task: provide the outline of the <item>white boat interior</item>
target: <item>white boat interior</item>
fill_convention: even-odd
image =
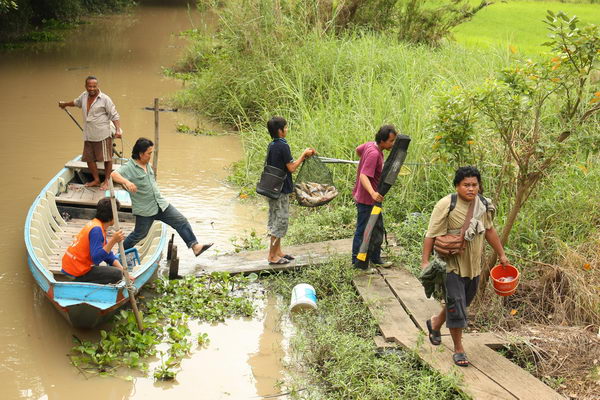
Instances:
[[[109,195],[109,191],[101,190],[97,187],[86,187],[85,182],[91,180],[86,163],[76,160],[68,162],[63,170],[45,187],[32,211],[30,226],[28,233],[32,248],[41,264],[52,274],[55,280],[65,281],[72,279],[61,272],[61,261],[65,250],[85,224],[95,216],[95,206],[100,199]],[[161,240],[161,222],[155,222],[146,238],[136,245],[140,260],[140,265],[136,265],[132,271],[134,276],[140,270],[145,268],[145,263],[155,252]],[[134,229],[134,217],[131,213],[131,201],[128,193],[120,185],[116,185],[115,194],[121,205],[119,212],[119,219],[121,228],[126,236]],[[99,165],[99,171],[102,177],[104,171],[103,165]],[[119,165],[115,164],[114,169],[118,169]]]

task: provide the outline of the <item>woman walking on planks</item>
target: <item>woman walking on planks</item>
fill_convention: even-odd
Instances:
[[[498,255],[501,264],[505,266],[509,263],[498,235],[492,222],[495,211],[490,199],[484,198],[481,194],[481,174],[475,167],[467,166],[457,169],[453,182],[456,192],[439,200],[431,215],[427,232],[424,240],[422,258],[422,269],[429,265],[431,252],[436,247],[441,247],[442,243],[435,244],[436,239],[450,234],[463,234],[462,250],[455,254],[441,255],[442,249],[435,252],[446,264],[445,284],[446,294],[446,304],[439,314],[431,317],[426,323],[429,333],[429,339],[433,345],[441,345],[440,329],[444,322],[449,329],[454,345],[453,361],[457,366],[465,367],[470,365],[462,343],[462,331],[467,325],[467,308],[474,298],[477,292],[481,270],[481,261],[485,238]]]
[[[283,252],[281,248],[281,240],[287,232],[289,219],[289,194],[293,192],[292,175],[307,157],[314,155],[315,150],[311,148],[306,148],[297,160],[293,159],[290,148],[286,140],[288,130],[287,121],[281,117],[273,117],[267,123],[267,128],[270,135],[273,140],[269,145],[267,152],[266,164],[283,170],[287,172],[280,195],[277,199],[268,198],[269,209],[268,226],[268,233],[270,238],[268,260],[270,264],[286,264],[295,258]]]

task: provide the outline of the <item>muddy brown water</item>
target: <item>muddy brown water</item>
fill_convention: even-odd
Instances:
[[[65,42],[0,53],[0,131],[2,139],[0,166],[5,196],[0,205],[2,220],[0,251],[2,258],[0,272],[0,399],[63,399],[163,399],[168,398],[245,399],[277,393],[276,381],[281,378],[281,335],[277,328],[279,316],[274,299],[268,298],[260,304],[256,318],[227,320],[225,324],[197,326],[194,331],[207,333],[211,341],[208,349],[196,350],[184,362],[175,384],[156,383],[150,378],[135,376],[130,381],[113,377],[83,377],[69,362],[67,355],[72,345],[72,333],[91,338],[96,333],[73,331],[35,286],[27,267],[23,228],[28,208],[41,189],[60,169],[65,162],[81,152],[81,132],[58,106],[56,101],[73,99],[83,91],[83,79],[89,74],[98,75],[100,89],[112,97],[120,114],[124,133],[123,147],[128,154],[137,136],[152,137],[154,130],[153,113],[141,108],[152,105],[153,97],[168,97],[181,87],[181,83],[161,76],[161,67],[172,65],[185,50],[186,42],[175,34],[191,27],[214,26],[215,17],[198,15],[192,4],[190,12],[184,1],[144,2],[130,14],[97,18],[70,33]],[[231,251],[230,238],[251,230],[264,233],[265,211],[254,205],[238,201],[236,190],[224,184],[230,165],[242,157],[241,143],[235,135],[197,137],[176,133],[175,126],[179,122],[192,126],[199,124],[212,130],[224,129],[181,113],[161,113],[161,129],[158,180],[163,193],[190,221],[201,242],[215,241],[210,253]],[[196,261],[178,237],[182,273],[194,270]],[[79,109],[70,109],[77,118],[82,118]]]

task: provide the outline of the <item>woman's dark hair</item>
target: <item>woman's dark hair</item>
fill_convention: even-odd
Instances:
[[[375,136],[375,142],[378,144],[389,139],[390,134],[394,134],[397,135],[397,131],[395,127],[392,125],[382,125],[378,131]]]
[[[105,223],[109,222],[113,220],[113,215],[111,201],[110,197],[106,197],[98,200],[96,214],[95,218],[99,219],[101,222]],[[117,211],[120,207],[120,202],[115,199],[117,207]]]
[[[287,121],[282,117],[272,117],[267,123],[267,128],[270,135],[273,139],[275,139],[279,137],[279,130],[283,130],[287,125]]]
[[[459,185],[465,178],[476,177],[478,181],[480,189],[480,193],[482,193],[481,175],[477,168],[473,166],[465,166],[457,169],[455,173],[455,177],[454,178],[453,183],[455,187]]]
[[[154,143],[150,140],[146,138],[138,138],[132,149],[132,158],[138,160],[140,159],[140,154],[146,152],[148,148],[154,146]]]

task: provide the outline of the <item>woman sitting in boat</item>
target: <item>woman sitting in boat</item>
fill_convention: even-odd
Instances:
[[[115,232],[107,241],[107,228],[113,225],[114,221],[110,198],[102,198],[97,204],[96,217],[86,224],[66,251],[62,259],[62,272],[74,278],[78,282],[86,282],[104,284],[111,284],[119,282],[123,277],[123,267],[111,250],[115,244],[124,240],[124,236],[121,230]],[[100,262],[105,262],[108,266],[100,266]],[[117,209],[119,204],[117,200]]]

